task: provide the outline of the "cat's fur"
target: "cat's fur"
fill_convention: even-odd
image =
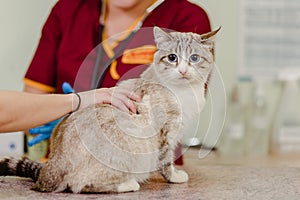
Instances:
[[[175,169],[173,165],[174,156],[173,152],[177,142],[181,139],[184,128],[193,117],[200,114],[205,102],[205,86],[213,67],[213,37],[218,30],[200,36],[193,33],[166,32],[155,26],[154,33],[157,48],[153,62],[147,70],[137,79],[132,79],[119,83],[118,88],[124,87],[142,95],[142,102],[136,104],[138,111],[137,115],[123,112],[107,104],[98,104],[76,112],[65,118],[55,129],[51,138],[51,148],[49,160],[43,165],[25,158],[19,161],[11,158],[0,160],[0,175],[13,175],[29,177],[36,181],[35,189],[44,192],[59,192],[67,190],[77,193],[84,192],[121,192],[136,191],[140,188],[139,184],[147,180],[150,172],[159,170],[163,177],[168,181],[174,183],[182,183],[188,181],[188,174],[184,171]],[[195,56],[191,58],[194,53],[200,56]],[[173,58],[177,54],[177,60]]]

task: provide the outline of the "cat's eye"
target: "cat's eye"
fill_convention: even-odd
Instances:
[[[192,54],[189,59],[189,61],[193,63],[197,63],[200,62],[201,58],[200,55],[196,54]]]
[[[176,54],[169,54],[167,57],[167,58],[170,63],[174,63],[178,61],[178,58]]]

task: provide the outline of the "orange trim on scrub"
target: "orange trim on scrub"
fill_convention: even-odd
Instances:
[[[114,52],[113,49],[118,43],[114,41],[113,44],[112,42],[113,47],[109,45],[106,41],[107,40],[103,40],[102,45],[104,50],[109,58],[112,58],[114,56]],[[113,60],[110,67],[110,74],[113,79],[116,80],[120,79],[120,75],[118,74],[116,69],[117,63],[117,61],[115,60]],[[104,32],[103,37],[106,37],[106,35]]]
[[[104,30],[103,35],[103,40],[102,45],[104,50],[108,56],[110,58],[111,58],[115,55],[113,49],[117,46],[119,42],[123,40],[132,32],[135,27],[139,22],[142,18],[142,16],[140,16],[129,28],[128,30],[123,33],[120,37],[115,40],[110,44],[108,44],[107,36]],[[115,60],[113,61],[112,62],[110,68],[110,73],[111,77],[115,80],[119,80],[120,78],[120,76],[117,71],[117,61]]]
[[[132,49],[128,49],[124,51],[122,59],[122,63],[131,64],[149,64],[153,61],[153,57],[156,50],[156,47],[153,45],[145,45],[140,47]]]
[[[39,82],[34,81],[26,78],[24,78],[23,81],[25,85],[35,88],[42,90],[48,93],[52,93],[56,91],[55,87],[53,87],[43,84]]]

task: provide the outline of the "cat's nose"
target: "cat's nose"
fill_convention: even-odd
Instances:
[[[179,70],[180,74],[184,76],[187,72],[186,70]]]

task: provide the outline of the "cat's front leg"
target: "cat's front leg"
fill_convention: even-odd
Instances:
[[[161,173],[164,178],[168,181],[172,183],[183,183],[188,181],[188,174],[183,170],[178,170],[174,167],[172,163],[170,163],[168,164],[163,166],[161,170]]]

